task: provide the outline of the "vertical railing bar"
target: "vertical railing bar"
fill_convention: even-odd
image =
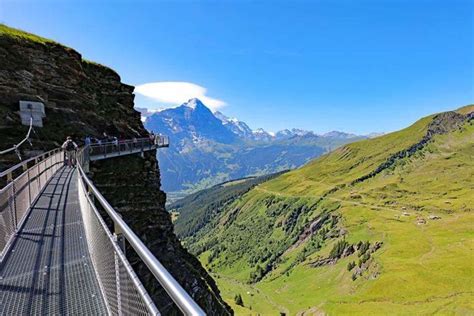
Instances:
[[[118,314],[119,316],[123,315],[122,308],[121,288],[120,279],[120,268],[117,254],[114,250],[114,254],[115,274],[116,280],[117,298]],[[118,242],[118,239],[116,234],[114,234],[113,237],[114,242]]]
[[[15,233],[17,230],[18,221],[17,216],[17,211],[16,194],[16,181],[14,181],[12,182],[12,186],[13,200],[12,198],[13,203],[13,207],[14,221]]]
[[[31,190],[31,184],[30,169],[29,169],[25,172],[27,172],[28,186],[28,196],[29,200],[28,200],[30,208],[31,206],[32,201]]]
[[[44,162],[44,170],[46,177],[46,182],[49,178],[49,168],[48,166],[49,158],[50,157],[46,156]]]
[[[37,171],[38,186],[38,190],[42,189],[41,188],[41,179],[40,166],[41,160],[34,160],[36,161]]]

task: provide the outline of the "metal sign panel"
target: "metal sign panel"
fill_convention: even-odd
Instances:
[[[30,120],[33,119],[33,126],[43,127],[42,118],[46,117],[44,104],[40,102],[30,101],[20,101],[20,114],[22,125],[30,126]]]

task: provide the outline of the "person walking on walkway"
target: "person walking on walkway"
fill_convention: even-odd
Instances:
[[[150,143],[152,146],[155,142],[155,139],[156,137],[154,133],[152,132],[150,132],[149,137]]]
[[[86,136],[85,139],[85,146],[87,146],[91,145],[92,142],[92,138],[90,136]]]
[[[71,136],[68,136],[65,142],[63,143],[62,148],[65,152],[65,157],[67,161],[67,166],[72,167],[74,167],[76,163],[76,151],[78,147],[78,145],[73,141]]]

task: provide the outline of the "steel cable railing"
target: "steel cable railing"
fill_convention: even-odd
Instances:
[[[0,173],[0,178],[7,177],[7,185],[0,189],[0,261],[2,261],[11,244],[14,236],[21,226],[32,206],[48,182],[64,162],[64,157],[63,153],[59,148],[23,162],[5,171]],[[28,163],[34,161],[34,166],[28,167]],[[14,176],[18,171],[23,172],[15,178]]]
[[[126,148],[108,143],[97,145],[87,146],[80,150],[77,156],[79,175],[79,195],[90,253],[103,294],[109,310],[113,314],[158,314],[156,307],[128,262],[117,240],[127,241],[134,250],[185,315],[206,315],[203,311],[157,259],[100,193],[85,173],[84,168],[95,155],[116,155],[119,150],[123,155],[128,154],[138,148],[142,150],[148,150],[160,145],[146,143],[150,140],[143,139],[130,142],[122,143]],[[115,232],[111,233],[97,210],[97,206],[100,206],[114,223]]]

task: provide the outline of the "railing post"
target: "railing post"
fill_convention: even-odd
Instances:
[[[95,203],[94,202],[94,195],[92,190],[91,187],[88,186],[87,188],[87,192],[91,200],[91,202]]]
[[[118,315],[122,315],[122,303],[121,294],[120,273],[120,269],[119,260],[118,256],[116,252],[114,252],[115,266],[116,277],[117,291],[118,313]],[[114,235],[113,233],[114,240],[119,247],[125,255],[125,239],[122,230],[119,225],[118,226],[116,222],[114,222]]]
[[[46,155],[44,162],[45,162],[45,170],[46,178],[46,182],[48,181],[50,177],[49,174],[49,170],[48,163],[50,159],[49,160],[49,155],[50,154]]]
[[[39,193],[41,189],[41,185],[40,180],[41,182],[40,171],[39,160],[37,157],[35,160],[35,164],[37,167],[37,176],[36,176],[38,180],[38,191]]]
[[[119,225],[117,225],[114,221],[114,235],[116,238],[116,242],[124,254],[125,254],[125,240],[122,229],[121,229]]]
[[[117,307],[118,307],[117,311],[119,316],[123,315],[122,306],[121,292],[120,273],[120,268],[119,259],[117,254],[114,250],[114,263],[115,271],[117,295]],[[113,237],[115,242],[120,245],[119,241],[119,237],[114,233]]]
[[[53,166],[53,171],[56,171],[57,169],[57,153],[55,152],[53,152],[52,161],[54,168]]]
[[[11,211],[13,212],[13,216],[15,231],[16,232],[18,228],[17,208],[16,197],[16,186],[14,181],[12,184],[12,201],[11,205],[12,205]]]
[[[28,189],[29,207],[31,207],[32,200],[31,193],[31,183],[30,174],[30,170],[28,170],[26,164],[23,167],[24,171],[27,173],[28,185]]]

